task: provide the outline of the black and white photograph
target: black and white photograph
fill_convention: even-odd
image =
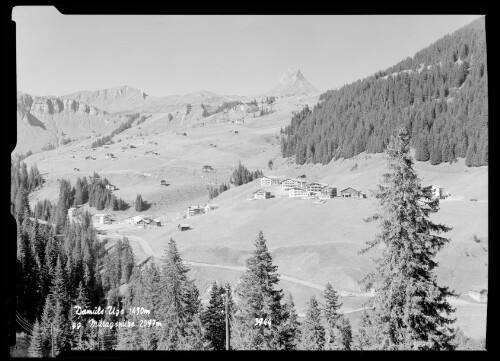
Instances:
[[[17,115],[15,145],[10,151],[10,218],[15,218],[14,236],[3,241],[12,244],[17,236],[17,252],[9,276],[14,283],[11,358],[42,358],[126,351],[237,351],[241,350],[380,351],[488,351],[486,339],[489,279],[488,198],[488,119],[487,14],[457,15],[186,14],[84,15],[63,14],[55,6],[14,6],[10,17],[15,24]],[[14,138],[14,127],[4,137]]]

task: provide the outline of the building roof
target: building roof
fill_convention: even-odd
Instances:
[[[340,191],[343,192],[348,190],[352,190],[357,192],[361,192],[351,187],[349,187]]]
[[[102,213],[98,214],[95,214],[91,217],[104,217],[102,216],[107,217],[108,215],[109,214]]]
[[[260,189],[256,191],[255,190],[254,194],[257,193],[261,193],[261,192],[265,193],[269,193],[269,191],[265,191],[265,190]]]
[[[182,228],[189,228],[189,225],[185,224],[180,224],[178,225]]]

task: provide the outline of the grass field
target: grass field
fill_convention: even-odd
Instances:
[[[212,201],[220,206],[210,213],[176,221],[177,215],[184,215],[188,205],[203,205],[208,201],[207,182],[228,182],[233,167],[239,161],[252,170],[259,168],[266,174],[294,177],[304,174],[308,181],[315,180],[328,183],[340,190],[349,186],[367,192],[375,188],[387,168],[383,154],[362,154],[350,159],[333,161],[326,165],[295,165],[291,160],[281,158],[279,148],[279,131],[289,123],[292,111],[301,109],[304,104],[314,105],[318,97],[278,98],[275,113],[257,119],[247,115],[244,123],[229,123],[220,115],[189,121],[175,118],[169,125],[165,114],[155,114],[138,127],[130,128],[115,138],[116,143],[107,148],[89,149],[91,140],[69,144],[51,151],[35,154],[26,159],[28,165],[35,163],[47,181],[43,188],[33,193],[30,198],[31,204],[40,199],[57,200],[59,185],[56,179],[67,178],[74,182],[78,177],[91,175],[95,170],[119,188],[114,193],[128,202],[133,202],[138,192],[152,206],[142,214],[158,217],[163,223],[160,229],[122,229],[116,232],[145,239],[154,252],[161,254],[170,237],[175,240],[185,260],[223,265],[242,266],[253,249],[253,242],[259,230],[263,231],[280,274],[321,285],[330,282],[344,290],[359,291],[358,281],[374,267],[370,259],[377,253],[360,256],[357,252],[377,233],[377,224],[363,222],[365,218],[376,212],[377,206],[374,199],[332,199],[323,204],[313,204],[312,200],[292,199],[278,197],[259,201],[245,201],[260,185],[259,180],[228,190]],[[441,203],[439,212],[432,219],[454,228],[444,236],[451,240],[438,255],[439,266],[437,272],[439,282],[450,286],[469,300],[467,292],[472,287],[488,288],[488,167],[466,168],[463,159],[455,163],[432,166],[428,163],[416,162],[415,167],[424,185],[439,184],[453,195]],[[456,313],[465,334],[478,335],[485,332],[483,310],[462,308]],[[236,282],[238,272],[221,269],[193,269],[192,273],[204,293],[211,280],[220,278]],[[283,288],[291,291],[296,300],[299,312],[303,312],[307,300],[317,290],[283,281]],[[126,211],[112,212],[116,221],[136,214],[133,205]],[[148,256],[136,242],[131,242],[137,259]],[[210,174],[200,172],[204,164],[212,165],[217,172]],[[178,223],[187,223],[192,229],[186,232],[177,231]],[[113,161],[103,158],[106,152],[114,153],[117,159]],[[346,307],[357,308],[358,300],[348,300]],[[269,159],[274,161],[273,170],[267,169]],[[160,186],[160,180],[166,180],[170,186]],[[133,144],[136,148],[121,149],[128,144]],[[159,152],[158,156],[144,153],[148,151]],[[179,131],[187,132],[187,136],[177,135]],[[97,159],[85,161],[87,155]],[[204,121],[204,126],[193,126]],[[79,150],[83,144],[88,150]],[[238,134],[230,133],[237,128]]]

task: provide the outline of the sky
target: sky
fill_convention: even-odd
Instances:
[[[12,18],[16,23],[17,90],[34,95],[65,95],[81,90],[96,90],[126,85],[141,89],[148,94],[156,96],[183,94],[201,90],[207,90],[226,95],[247,95],[265,92],[273,88],[282,74],[289,69],[299,69],[314,87],[322,91],[335,88],[362,78],[389,67],[472,21],[481,15],[358,15],[354,16],[312,15],[152,15],[148,16],[88,15],[62,15],[52,6],[18,6],[13,9]]]

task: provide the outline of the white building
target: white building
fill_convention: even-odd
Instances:
[[[433,198],[444,199],[448,196],[447,195],[444,187],[442,187],[438,185],[432,185],[431,188]]]
[[[109,215],[107,214],[102,213],[100,214],[96,214],[92,216],[93,222],[96,224],[104,224],[109,222]]]
[[[296,187],[289,190],[289,197],[305,197],[310,196],[310,192],[307,191],[301,188]]]
[[[286,191],[296,187],[296,185],[295,180],[291,179],[286,179],[281,183],[282,187],[282,190]]]
[[[271,194],[270,192],[260,189],[253,193],[253,198],[256,199],[266,199],[270,198]]]
[[[279,178],[274,176],[265,176],[261,177],[261,186],[263,187],[277,185],[279,184]]]

